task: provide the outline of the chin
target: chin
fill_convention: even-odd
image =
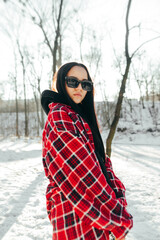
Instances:
[[[80,104],[82,102],[80,101],[73,101],[77,104]]]
[[[82,101],[81,97],[80,99],[75,98],[77,99],[75,99],[73,98],[72,100],[77,104],[81,103]]]

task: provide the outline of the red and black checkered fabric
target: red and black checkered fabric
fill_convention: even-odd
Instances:
[[[95,240],[104,240],[109,239],[109,230],[113,233],[117,239],[120,239],[126,235],[133,224],[132,216],[126,211],[125,187],[115,175],[113,171],[110,159],[106,157],[105,165],[112,184],[112,188],[108,185],[100,167],[98,160],[95,154],[95,150],[92,133],[90,128],[86,121],[85,121],[67,105],[58,103],[52,103],[49,105],[50,109],[43,133],[43,162],[45,173],[50,182],[47,188],[46,196],[47,202],[47,210],[49,218],[53,226],[53,240]],[[115,197],[119,194],[119,198]]]

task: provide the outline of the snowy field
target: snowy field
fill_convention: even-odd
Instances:
[[[41,157],[41,144],[40,140],[24,140],[9,139],[0,141],[0,184],[1,188],[0,195],[0,239],[3,240],[52,240],[52,229],[47,216],[45,202],[45,195],[46,187],[48,182],[44,175]],[[137,141],[122,140],[118,139],[114,143],[113,147],[112,160],[114,169],[117,175],[125,184],[127,191],[128,209],[134,217],[134,227],[127,236],[126,240],[160,240],[160,136],[153,140],[149,141],[149,136],[145,135],[146,140],[144,145],[144,137],[137,138]]]

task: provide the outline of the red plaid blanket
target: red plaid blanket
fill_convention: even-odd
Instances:
[[[112,184],[112,188],[108,185],[100,167],[98,160],[95,154],[95,150],[92,133],[88,124],[75,112],[68,105],[57,103],[52,103],[49,105],[50,109],[43,133],[43,162],[45,173],[50,182],[47,188],[46,196],[47,202],[47,209],[49,218],[53,226],[53,240],[70,240],[75,239],[79,240],[96,239],[102,240],[109,239],[109,230],[113,233],[117,239],[120,239],[126,235],[133,224],[132,216],[126,210],[125,188],[121,181],[115,176],[110,159],[106,157],[105,165]],[[120,196],[118,199],[115,195]]]

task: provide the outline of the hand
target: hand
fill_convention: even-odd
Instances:
[[[120,239],[121,240],[125,240],[125,236],[124,238]],[[115,240],[118,240],[116,237]]]

